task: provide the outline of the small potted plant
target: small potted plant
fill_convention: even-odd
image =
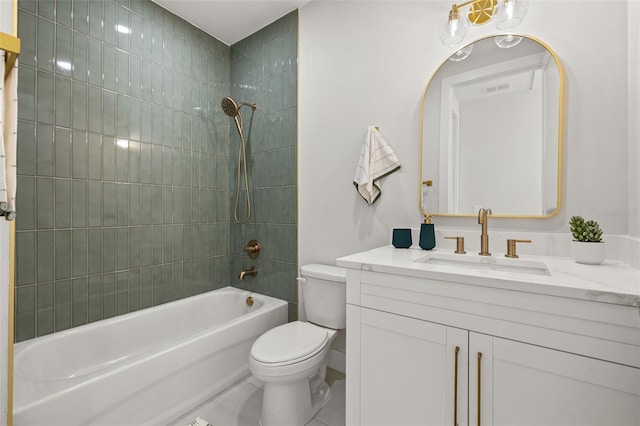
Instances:
[[[583,217],[579,216],[572,216],[569,223],[571,232],[573,237],[572,246],[572,251],[574,259],[579,263],[588,264],[599,264],[604,261],[605,253],[605,245],[601,238],[603,233],[597,221],[591,220],[585,221]]]

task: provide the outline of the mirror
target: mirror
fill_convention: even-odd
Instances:
[[[473,216],[482,208],[492,208],[493,216],[542,218],[554,215],[560,210],[561,190],[562,117],[564,78],[562,67],[555,53],[541,41],[518,35],[499,35],[485,38],[463,47],[445,61],[432,76],[423,95],[421,122],[419,206],[423,215],[442,216]]]

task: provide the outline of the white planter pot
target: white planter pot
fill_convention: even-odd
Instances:
[[[573,257],[577,263],[596,265],[602,263],[605,258],[605,242],[582,242],[573,240],[571,243],[572,253]]]

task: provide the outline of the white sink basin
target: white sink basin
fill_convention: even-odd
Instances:
[[[546,265],[542,262],[518,259],[507,258],[502,255],[484,256],[469,254],[447,254],[434,252],[420,258],[415,261],[419,263],[460,267],[469,269],[499,271],[539,275],[550,275]]]

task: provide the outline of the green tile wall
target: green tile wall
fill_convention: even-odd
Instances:
[[[252,114],[250,108],[242,108],[246,135],[252,205],[252,215],[249,223],[244,225],[231,224],[231,281],[234,286],[274,296],[289,301],[289,320],[297,318],[297,97],[298,15],[295,11],[277,21],[231,47],[231,95],[238,101],[257,103],[258,109]],[[242,249],[250,239],[258,239],[262,248],[260,257],[253,261]],[[256,277],[247,277],[241,282],[238,278],[240,268],[257,267],[258,273]],[[231,134],[232,158],[236,155],[239,142],[237,132],[233,127]],[[231,174],[231,186],[235,189],[236,163],[234,158]],[[243,208],[238,216],[245,217]],[[239,206],[244,207],[242,197]]]
[[[18,22],[22,48],[19,79],[18,212],[16,239],[16,341],[20,341],[225,286],[231,281],[230,207],[235,140],[230,140],[232,121],[219,110],[220,99],[230,93],[231,48],[147,0],[20,0]],[[294,262],[271,254],[276,243],[284,247],[294,233],[295,219],[258,208],[255,225],[268,234],[265,255],[273,269],[291,276]],[[263,92],[256,101],[265,108],[259,116],[263,127],[273,120],[292,120],[290,101],[265,99],[266,92],[293,76],[278,66],[259,79]],[[285,166],[295,160],[295,138],[287,133],[287,141],[264,140],[262,150],[250,153],[256,160]],[[259,173],[266,173],[255,198],[290,197],[296,181],[264,166]],[[291,17],[261,35],[264,45],[287,36],[287,44],[296,40]],[[278,232],[286,228],[286,238]]]

